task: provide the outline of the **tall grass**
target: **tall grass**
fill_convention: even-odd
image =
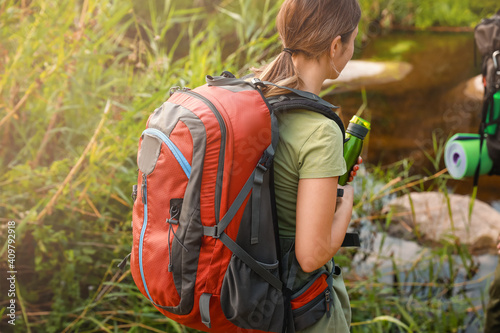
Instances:
[[[120,272],[115,265],[131,250],[131,187],[137,176],[136,157],[138,138],[151,111],[167,99],[170,86],[194,86],[203,84],[205,74],[217,74],[226,69],[243,76],[253,66],[259,66],[279,51],[280,47],[273,23],[280,3],[272,0],[166,1],[103,0],[61,1],[46,0],[32,1],[0,0],[0,166],[0,229],[5,230],[7,221],[16,220],[16,263],[18,270],[18,315],[15,332],[76,332],[121,331],[184,332],[191,331],[163,317],[134,287],[128,270]],[[356,331],[416,331],[429,321],[423,306],[431,305],[436,316],[446,316],[450,307],[463,305],[463,299],[430,300],[423,298],[412,301],[418,311],[402,307],[409,294],[395,293],[393,287],[377,286],[377,271],[372,279],[353,284],[352,292]],[[399,193],[398,187],[414,189],[420,178],[408,175],[407,160],[386,170],[381,165],[372,171],[383,180],[362,185],[370,189],[369,195],[359,198],[358,216],[374,215],[381,209],[382,198]],[[0,329],[5,330],[5,301],[2,294]],[[458,317],[443,328],[454,330],[464,322]],[[378,12],[366,10],[366,20],[377,18]],[[343,262],[350,266],[352,257],[346,254]],[[7,246],[1,245],[0,257],[4,258]],[[2,259],[0,269],[6,271],[6,262]],[[434,275],[428,278],[429,283],[436,283]],[[362,309],[361,301],[371,306]],[[433,259],[445,254],[432,254]],[[361,4],[367,9],[368,1]]]

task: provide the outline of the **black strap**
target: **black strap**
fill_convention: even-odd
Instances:
[[[274,96],[268,99],[269,103],[273,109],[274,112],[283,112],[291,110],[304,109],[319,113],[332,120],[338,125],[342,133],[343,138],[343,142],[346,142],[345,135],[345,128],[343,123],[341,119],[332,109],[321,104],[306,98],[292,94],[288,94],[284,95]]]
[[[315,94],[310,92],[305,91],[278,85],[268,81],[261,81],[257,79],[253,79],[252,82],[256,84],[260,83],[265,85],[269,85],[282,89],[287,90],[299,96],[313,101],[319,104],[327,107],[331,109],[334,108],[338,108],[338,107],[322,99],[322,98]]]
[[[488,113],[492,112],[493,100],[493,93],[488,93],[485,88],[485,94],[489,94],[484,97],[483,109],[482,107],[481,121],[479,131],[480,138],[479,155],[480,157],[482,154],[484,140],[486,124],[486,118],[487,120]],[[473,182],[473,187],[477,187],[478,183],[479,176],[481,164],[481,158],[478,159],[478,164],[475,171]],[[491,115],[490,118],[491,120]]]
[[[255,170],[254,183],[252,194],[252,214],[251,237],[251,244],[254,245],[258,243],[258,236],[260,220],[260,214],[261,194],[262,186],[266,172],[271,168],[277,146],[279,141],[278,124],[277,118],[273,112],[271,112],[271,121],[272,135],[271,144],[266,148]],[[270,183],[269,186],[273,186],[275,185]]]
[[[280,279],[274,275],[268,270],[260,264],[235,242],[227,235],[227,234],[223,233],[220,235],[220,239],[226,247],[228,247],[232,252],[235,255],[271,285],[275,288],[280,291],[283,289],[283,285]]]
[[[264,181],[264,176],[268,169],[264,166],[259,163],[256,168],[252,193],[252,213],[251,236],[251,244],[254,245],[258,243],[258,236],[260,220],[260,213],[261,195],[262,185]]]
[[[295,333],[295,326],[293,318],[293,313],[291,305],[291,300],[292,290],[287,288],[286,287],[283,291],[283,296],[285,307],[284,323],[282,333]]]

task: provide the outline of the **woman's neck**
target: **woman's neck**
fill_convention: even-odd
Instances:
[[[297,55],[293,57],[293,61],[296,68],[303,83],[299,89],[313,93],[319,95],[321,91],[324,80],[328,77],[329,73],[325,73],[325,67],[323,63],[323,59],[318,60],[314,59],[308,59],[301,54],[297,54]]]

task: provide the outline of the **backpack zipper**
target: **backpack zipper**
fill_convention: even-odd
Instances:
[[[198,99],[208,106],[215,116],[219,124],[220,129],[221,133],[221,141],[219,158],[218,163],[218,167],[215,194],[215,214],[216,224],[218,224],[220,220],[220,210],[222,193],[222,189],[224,166],[225,153],[226,135],[226,127],[222,116],[217,109],[210,100],[200,94],[188,89],[183,89],[177,92],[186,94]]]
[[[147,225],[147,218],[148,214],[147,209],[147,176],[143,172],[142,177],[141,191],[142,201],[144,205],[144,215],[143,224],[141,230],[140,238],[139,243],[139,264],[140,272],[144,288],[146,292],[149,299],[153,301],[149,293],[146,282],[144,274],[143,265],[143,245],[144,237]]]
[[[146,292],[150,300],[153,301],[149,293],[144,275],[143,264],[143,253],[144,237],[148,222],[147,217],[147,176],[143,172],[142,179],[141,192],[142,202],[144,206],[144,218],[139,241],[139,265],[142,281]],[[180,150],[177,147],[162,131],[154,128],[148,128],[143,131],[142,135],[149,135],[154,136],[162,140],[172,153],[188,178],[190,178],[191,170],[191,166]],[[172,262],[170,254],[169,267],[169,271],[172,272]],[[170,238],[169,236],[169,253],[171,251]],[[169,235],[170,237],[170,229],[169,231]]]
[[[327,308],[326,313],[327,311],[327,317],[329,318],[331,314],[330,313],[331,294],[329,288],[325,291],[325,299]]]
[[[142,135],[146,134],[154,136],[158,138],[164,142],[172,153],[182,168],[188,179],[190,178],[191,166],[187,160],[177,146],[161,131],[157,129],[153,128],[148,128],[143,131]]]

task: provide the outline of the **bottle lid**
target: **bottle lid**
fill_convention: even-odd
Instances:
[[[358,124],[362,126],[367,128],[369,131],[371,128],[371,123],[362,118],[357,116],[353,116],[350,121],[350,123],[353,123]]]
[[[348,133],[357,137],[362,140],[365,138],[368,133],[370,129],[370,123],[367,121],[359,117],[355,116],[354,115],[350,122],[346,131]]]

